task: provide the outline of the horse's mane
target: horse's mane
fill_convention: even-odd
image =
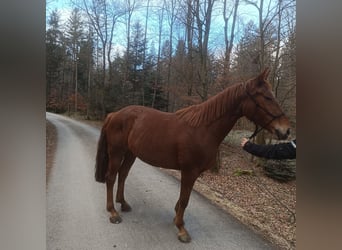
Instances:
[[[179,110],[174,113],[181,119],[187,122],[190,126],[195,127],[202,125],[207,125],[221,117],[227,112],[241,95],[245,89],[247,83],[242,82],[231,85],[221,92],[211,97],[206,101],[202,103],[190,106]]]

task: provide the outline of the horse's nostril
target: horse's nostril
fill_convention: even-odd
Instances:
[[[278,138],[278,139],[283,140],[288,138],[286,137],[288,137],[290,133],[290,129],[287,129],[285,133],[284,129],[283,131],[279,129],[276,129],[275,131]]]
[[[288,128],[286,133],[288,135],[286,136],[290,135],[291,131],[290,127],[289,130]]]

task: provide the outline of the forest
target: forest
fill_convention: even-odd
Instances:
[[[275,95],[285,112],[290,117],[292,128],[296,125],[296,2],[291,0],[133,0],[69,0],[70,12],[67,17],[57,9],[50,9],[47,0],[46,49],[46,110],[58,113],[77,113],[88,119],[103,119],[107,113],[118,110],[125,106],[133,104],[147,106],[168,112],[173,112],[183,107],[204,101],[235,82],[247,80],[258,74],[266,67],[272,69],[269,78]]]

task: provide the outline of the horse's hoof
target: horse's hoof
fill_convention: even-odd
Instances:
[[[122,222],[122,218],[118,215],[116,216],[114,216],[110,217],[110,222],[114,224],[118,224]]]
[[[187,234],[181,234],[183,235],[178,235],[179,242],[180,241],[183,243],[187,243],[191,242],[191,237]]]
[[[126,203],[127,204],[122,204],[121,207],[121,211],[124,212],[129,212],[133,209],[129,206],[131,205],[129,205]]]

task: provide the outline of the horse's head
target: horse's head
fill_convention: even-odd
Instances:
[[[254,79],[250,79],[246,84],[246,93],[244,101],[242,105],[242,111],[244,116],[258,125],[266,129],[273,134],[274,134],[280,139],[286,139],[290,133],[290,126],[289,119],[285,115],[280,107],[273,94],[271,89],[271,85],[267,82],[267,78],[269,73],[269,69],[267,69]]]

